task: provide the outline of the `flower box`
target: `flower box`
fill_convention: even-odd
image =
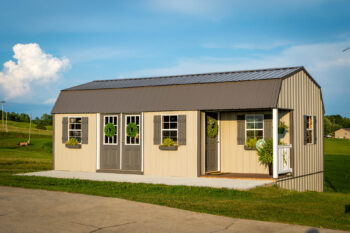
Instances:
[[[66,148],[75,149],[81,149],[81,144],[72,145],[68,144],[65,144]]]
[[[178,150],[178,146],[176,145],[172,146],[168,146],[160,145],[159,148],[161,150],[175,151]]]

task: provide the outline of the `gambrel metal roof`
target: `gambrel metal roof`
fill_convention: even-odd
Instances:
[[[247,70],[227,72],[206,73],[198,74],[153,77],[143,78],[120,79],[106,80],[98,80],[66,89],[64,90],[87,90],[98,89],[121,88],[156,86],[178,85],[189,84],[212,83],[243,81],[256,80],[277,79],[285,77],[293,73],[303,69],[303,67],[288,67],[284,68],[263,69],[257,70]]]
[[[99,81],[95,81],[84,84],[63,90],[61,92],[52,111],[53,114],[66,113],[116,113],[149,112],[153,111],[208,110],[238,110],[261,109],[270,109],[276,107],[283,79],[287,78],[301,71],[308,72],[302,67],[290,67],[288,68],[282,68],[226,72],[171,76],[147,78],[121,79]],[[319,88],[319,85],[310,77]]]

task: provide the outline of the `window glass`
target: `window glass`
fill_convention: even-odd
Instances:
[[[80,117],[69,117],[68,132],[68,140],[72,138],[76,138],[79,142],[80,143],[81,143],[82,133],[82,126],[81,128],[82,118]]]
[[[178,116],[176,115],[163,115],[162,118],[162,129],[161,127],[162,135],[162,143],[165,138],[170,138],[173,140],[176,145],[178,141]]]
[[[125,132],[126,141],[126,145],[139,145],[140,143],[140,139],[139,135],[140,131],[140,116],[138,115],[132,116],[128,116],[128,115],[124,117],[126,117]],[[137,125],[138,131],[135,137],[129,137],[127,134],[127,127],[129,123],[135,123]]]
[[[264,119],[263,114],[248,114],[250,115],[246,115],[246,140],[250,138],[264,139],[263,138],[263,121]]]
[[[307,125],[306,140],[308,144],[312,144],[313,142],[313,117],[311,116],[307,116]]]
[[[115,133],[113,137],[107,137],[105,134],[104,129],[103,130],[104,140],[104,144],[109,145],[114,145],[118,144],[118,116],[104,116],[104,127],[109,123],[112,123],[115,127]]]

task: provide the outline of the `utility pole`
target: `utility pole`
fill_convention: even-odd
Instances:
[[[2,109],[2,129],[4,130],[5,129],[4,124],[4,107],[5,101],[3,101],[5,100],[1,101]]]
[[[8,127],[7,120],[8,116],[7,118],[8,112],[6,112],[6,132],[8,132]]]
[[[31,130],[31,126],[32,116],[30,113],[30,122],[29,129],[29,133],[28,146],[30,144]]]

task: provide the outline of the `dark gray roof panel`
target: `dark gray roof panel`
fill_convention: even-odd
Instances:
[[[271,79],[267,80],[256,80],[243,82],[213,83],[184,85],[141,87],[123,88],[68,91],[61,92],[52,111],[53,114],[68,113],[118,113],[122,112],[127,113],[138,112],[161,111],[196,110],[225,110],[234,109],[238,110],[245,109],[269,109],[276,107],[280,90],[282,79]]]
[[[226,72],[211,73],[197,74],[186,75],[168,76],[157,77],[143,78],[123,79],[105,80],[99,80],[80,85],[66,89],[64,90],[85,90],[100,89],[140,87],[155,86],[180,85],[181,84],[194,84],[209,83],[228,82],[243,81],[254,80],[277,79],[285,77],[299,70],[303,69],[303,67],[288,67],[286,68],[279,68],[269,69],[253,70]]]

